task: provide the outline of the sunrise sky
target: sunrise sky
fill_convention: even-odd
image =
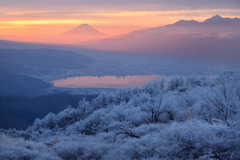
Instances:
[[[54,35],[63,33],[83,23],[87,23],[98,30],[111,36],[127,33],[131,31],[170,24],[182,19],[189,20],[194,19],[200,21],[204,20],[218,14],[224,17],[240,17],[240,0],[178,0],[122,0],[120,1],[108,0],[40,0],[0,0],[0,35]]]

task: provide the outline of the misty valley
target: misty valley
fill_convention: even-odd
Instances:
[[[20,36],[0,36],[0,90],[0,160],[81,160],[144,159],[154,160],[183,159],[213,160],[222,159],[236,160],[240,158],[240,73],[239,69],[240,50],[239,46],[240,32],[240,18],[224,18],[217,15],[200,22],[193,20],[182,20],[165,26],[134,31],[126,34],[111,37],[97,30],[85,23],[61,34],[46,37],[35,35],[36,42],[11,41],[14,37],[20,40]]]

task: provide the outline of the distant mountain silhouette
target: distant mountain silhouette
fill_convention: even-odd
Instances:
[[[84,24],[80,25],[73,29],[62,34],[64,35],[68,35],[83,36],[108,36],[105,34],[100,32],[89,25],[87,24]]]
[[[173,24],[173,26],[190,26],[195,27],[201,24],[200,23],[200,22],[193,20],[187,21],[189,20],[181,20]]]
[[[202,23],[205,25],[221,26],[224,27],[228,26],[229,27],[240,27],[240,18],[224,18],[218,15],[214,16],[211,18],[207,19]]]
[[[200,22],[193,20],[188,21],[186,20],[181,20],[173,24],[162,27],[153,28],[131,32],[131,33],[100,40],[86,47],[88,48],[97,49],[108,51],[115,51],[128,53],[141,54],[170,57],[176,57],[196,59],[209,60],[225,62],[235,62],[240,63],[240,44],[239,46],[240,38],[240,18],[224,18],[218,15],[216,15],[202,22]]]
[[[232,27],[239,27],[240,25],[240,18],[236,18],[230,19],[232,18],[224,18],[218,15],[216,15],[212,17],[208,19],[207,18],[204,22],[200,22],[193,20],[188,21],[186,20],[181,20],[173,24],[172,26],[178,26],[195,27],[227,27],[225,26]]]

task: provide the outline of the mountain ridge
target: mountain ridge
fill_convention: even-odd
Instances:
[[[212,17],[207,19],[202,22],[200,22],[193,20],[182,20],[178,21],[175,23],[169,26],[180,26],[188,25],[195,26],[199,25],[199,27],[206,27],[213,26],[217,27],[218,25],[231,26],[235,26],[240,25],[240,18],[234,17],[236,18],[227,18],[229,17],[224,18],[219,15],[216,15]],[[166,25],[168,26],[170,25]]]
[[[96,42],[96,44],[99,43],[101,43],[105,41],[110,41],[128,37],[126,38],[129,40],[135,39],[129,36],[146,37],[156,34],[160,32],[164,32],[166,28],[179,27],[191,27],[189,28],[198,27],[213,27],[212,22],[217,20],[219,24],[219,20],[224,20],[229,22],[230,21],[232,22],[229,24],[223,25],[223,22],[221,22],[221,26],[222,24],[225,28],[227,26],[229,27],[231,25],[235,27],[240,27],[240,18],[222,18],[221,16],[217,15],[214,16],[202,22],[200,22],[193,20],[180,20],[175,23],[159,27],[146,29],[133,31],[129,33],[104,39],[101,40]],[[217,26],[220,25],[218,24],[214,25]],[[136,38],[139,39],[141,38]]]
[[[107,35],[95,29],[89,25],[84,23],[85,24],[82,24],[66,32],[62,33],[62,35],[68,35],[83,36],[107,36]]]
[[[153,28],[130,32],[130,33],[101,40],[88,46],[85,44],[85,48],[108,51],[114,51],[126,53],[160,56],[171,57],[191,58],[196,59],[209,59],[214,61],[219,60],[230,63],[233,61],[239,63],[235,59],[240,58],[239,51],[240,53],[240,48],[237,43],[240,38],[240,18],[223,18],[218,15],[216,15],[202,22],[200,22],[193,20],[188,21],[184,20],[181,20],[173,24],[161,27]],[[199,55],[204,55],[202,57]]]

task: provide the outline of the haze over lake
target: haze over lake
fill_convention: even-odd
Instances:
[[[113,76],[103,76],[97,77],[99,76],[85,76],[75,77],[63,79],[56,80],[52,81],[56,87],[79,88],[117,88],[129,86],[132,87],[136,86],[141,87],[145,82],[152,81],[155,79],[159,79],[164,78],[164,79],[168,78],[168,76],[154,75],[135,75],[133,76],[119,76],[121,77]]]

